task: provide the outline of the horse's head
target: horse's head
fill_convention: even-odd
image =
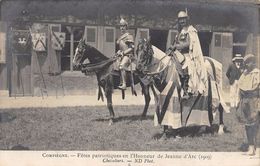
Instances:
[[[87,47],[86,43],[85,45],[85,40],[81,39],[79,42],[79,43],[75,51],[75,52],[73,60],[73,67],[76,69],[78,69],[82,64],[87,57],[87,55],[85,54]]]
[[[136,54],[138,58],[137,59],[137,68],[139,71],[143,71],[143,70],[148,67],[147,66],[151,64],[154,52],[153,51],[151,42],[150,44],[150,39],[149,38],[147,39],[143,39],[139,40],[136,51]]]
[[[75,54],[73,60],[73,66],[75,69],[79,69],[83,64],[86,59],[88,59],[90,63],[95,64],[95,63],[99,63],[110,58],[107,57],[96,48],[90,45],[85,43],[85,39],[81,39],[75,51]]]

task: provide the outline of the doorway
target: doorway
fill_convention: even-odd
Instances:
[[[209,50],[212,38],[212,32],[198,32],[198,35],[200,42],[203,55],[203,56],[210,56],[209,53],[210,55],[210,51]]]
[[[151,44],[155,46],[164,52],[166,51],[167,40],[168,32],[167,30],[150,30]]]

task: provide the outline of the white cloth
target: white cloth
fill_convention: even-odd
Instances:
[[[230,85],[230,106],[233,107],[237,107],[239,100],[239,93],[238,82],[236,79],[232,85]]]
[[[259,86],[260,82],[260,70],[257,68],[256,68],[251,71],[252,72],[247,73],[246,71],[242,74],[238,82],[238,85],[241,90],[247,91],[256,89]]]
[[[207,73],[205,64],[201,48],[200,42],[198,36],[197,31],[194,27],[190,25],[187,30],[188,33],[190,38],[189,54],[189,58],[188,63],[189,67],[188,70],[190,78],[189,81],[189,87],[191,90],[191,92],[195,93],[198,91],[199,93],[203,93],[206,89],[207,85]]]

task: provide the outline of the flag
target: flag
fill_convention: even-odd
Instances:
[[[180,83],[179,80],[177,72],[173,63],[172,61],[167,68],[162,72],[167,73],[164,77],[165,77],[165,80],[161,82],[161,84],[160,85],[158,81],[155,85],[155,89],[156,95],[155,93],[156,109],[154,119],[154,124],[155,126],[160,125],[165,125],[170,126],[173,128],[177,128],[182,127],[181,120],[181,112],[180,103],[178,95],[178,91],[177,89]],[[160,91],[162,92],[159,91],[160,87],[165,87]]]
[[[52,48],[56,50],[62,50],[64,48],[65,44],[65,33],[59,32],[53,32],[52,30],[51,40],[52,44]]]
[[[29,31],[25,30],[13,30],[12,33],[12,53],[19,54],[30,54],[31,50],[30,35]]]
[[[33,50],[38,51],[44,51],[48,50],[46,48],[46,34],[44,33],[32,33],[31,36],[32,36]]]

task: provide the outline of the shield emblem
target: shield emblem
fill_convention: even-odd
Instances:
[[[30,35],[29,31],[25,30],[13,30],[12,33],[12,53],[19,54],[30,54],[31,49],[30,40]]]
[[[33,50],[38,51],[46,51],[46,34],[44,33],[32,33],[31,36],[32,36]]]
[[[59,32],[52,32],[51,40],[52,44],[52,48],[56,50],[62,50],[64,48],[65,44],[65,33]]]

